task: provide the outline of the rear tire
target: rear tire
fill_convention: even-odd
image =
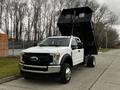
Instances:
[[[94,56],[88,56],[87,61],[87,67],[95,67],[96,65],[96,61]]]
[[[68,64],[66,63],[62,65],[61,70],[60,76],[61,82],[61,83],[65,84],[69,82],[71,78],[71,73],[72,75],[71,70],[71,66]]]

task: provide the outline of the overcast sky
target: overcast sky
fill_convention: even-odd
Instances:
[[[119,18],[119,24],[120,22],[120,0],[95,0],[97,1],[101,4],[106,4],[110,10],[114,12]]]
[[[102,4],[106,4],[112,12],[113,12],[119,17],[119,21],[118,25],[113,26],[117,29],[117,31],[120,35],[120,0],[95,0],[99,3]]]

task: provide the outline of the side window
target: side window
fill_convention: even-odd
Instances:
[[[77,49],[78,47],[78,45],[75,39],[72,40],[71,48],[73,49]]]
[[[77,46],[78,44],[78,49],[79,49],[83,48],[83,44],[80,40],[76,38]]]

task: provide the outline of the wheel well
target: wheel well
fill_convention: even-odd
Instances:
[[[63,65],[64,63],[68,63],[72,68],[73,66],[72,57],[68,55],[66,55],[62,58],[61,65]]]

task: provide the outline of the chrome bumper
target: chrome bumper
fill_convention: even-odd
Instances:
[[[54,66],[42,66],[28,65],[20,63],[19,63],[20,67],[20,70],[25,72],[36,73],[56,73],[60,72],[60,65]],[[35,70],[36,69],[46,69],[47,67],[47,71],[45,71]],[[34,70],[27,69],[25,69],[22,67],[34,68]]]

